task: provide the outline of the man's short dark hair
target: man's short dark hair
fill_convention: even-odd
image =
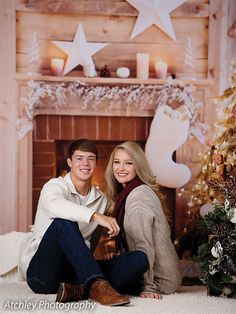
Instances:
[[[91,152],[95,154],[96,156],[96,161],[98,158],[98,153],[97,148],[94,142],[86,139],[81,139],[76,141],[75,141],[70,144],[68,148],[68,158],[72,159],[72,157],[75,151],[78,150],[85,152]]]

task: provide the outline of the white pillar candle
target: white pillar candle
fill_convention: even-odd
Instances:
[[[149,54],[147,53],[137,53],[136,57],[137,65],[136,72],[137,70],[137,75],[136,75],[138,79],[142,79],[145,80],[149,78]]]
[[[59,76],[63,74],[64,64],[64,59],[52,58],[51,61],[51,70],[53,74],[54,75]]]
[[[167,75],[167,65],[166,63],[161,61],[157,61],[156,63],[155,61],[155,67],[154,65],[155,69],[156,77],[160,79],[166,79]]]
[[[83,67],[83,72],[84,76],[89,77],[95,77],[96,75],[96,71],[94,63],[89,63],[91,64],[85,64]]]

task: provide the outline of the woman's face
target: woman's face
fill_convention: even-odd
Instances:
[[[125,187],[128,182],[129,182],[137,176],[133,162],[133,161],[129,155],[122,149],[118,149],[115,153],[115,154],[113,162],[113,172],[115,177],[117,181],[123,185]]]

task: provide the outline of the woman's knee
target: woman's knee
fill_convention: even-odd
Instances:
[[[143,267],[145,270],[145,271],[147,270],[149,266],[149,262],[147,256],[145,252],[140,250],[137,250],[137,255],[138,253],[139,259],[140,261],[143,266]]]
[[[145,252],[140,250],[134,250],[136,251],[132,251],[128,252],[132,255],[132,257],[136,262],[137,263],[138,263],[140,268],[142,268],[142,272],[144,272],[148,269],[149,265],[148,259]]]

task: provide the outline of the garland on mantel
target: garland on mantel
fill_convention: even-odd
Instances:
[[[184,85],[183,81],[168,79],[166,84],[162,85],[137,85],[121,86],[99,85],[89,85],[81,81],[69,82],[55,82],[35,81],[31,80],[27,84],[31,89],[30,93],[25,97],[21,97],[24,107],[21,117],[17,121],[18,136],[21,140],[27,133],[33,129],[33,117],[37,114],[37,110],[42,103],[46,101],[50,101],[50,106],[55,109],[68,108],[68,99],[80,97],[81,101],[78,104],[80,110],[89,110],[98,111],[100,105],[106,101],[107,105],[106,111],[112,112],[113,108],[118,105],[122,109],[129,107],[130,109],[134,108],[141,111],[148,105],[155,103],[159,106],[164,105],[168,105],[174,109],[182,105],[186,106],[190,115],[190,123],[189,136],[193,135],[197,137],[200,142],[204,143],[204,132],[206,128],[204,124],[199,121],[198,113],[198,109],[201,103],[194,100],[192,93],[195,88],[191,85]]]

